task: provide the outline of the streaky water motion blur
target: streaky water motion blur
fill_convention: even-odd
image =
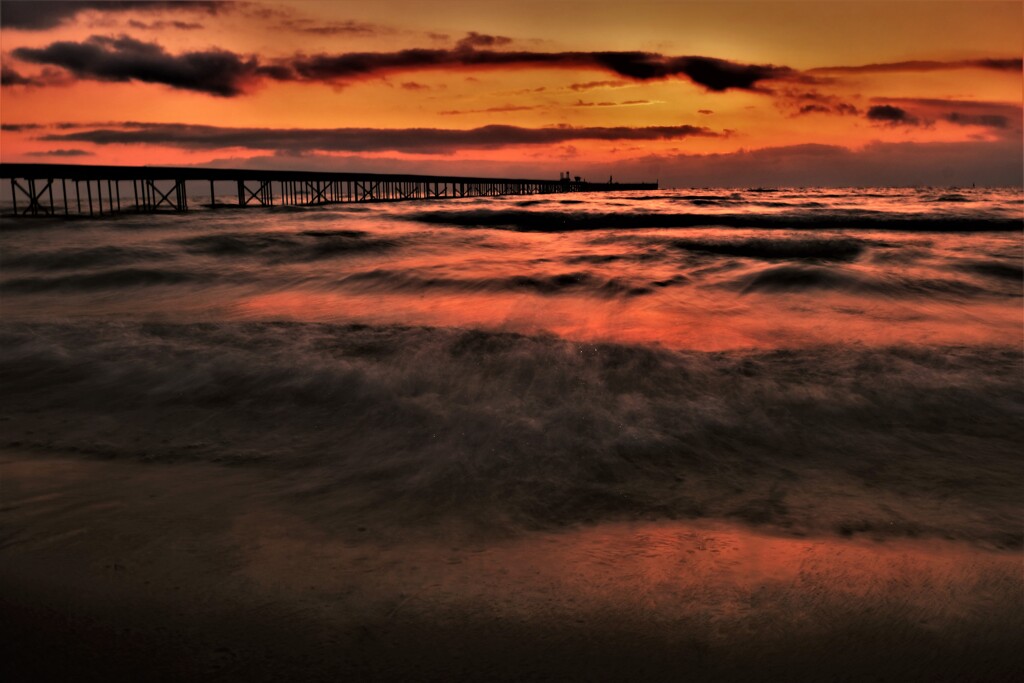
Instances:
[[[423,523],[444,518],[508,530],[617,519],[724,518],[798,533],[955,537],[998,547],[1020,547],[1022,399],[1022,195],[1019,189],[752,189],[475,199],[296,209],[192,211],[186,215],[129,216],[100,220],[7,220],[0,234],[5,436],[9,446],[137,460],[227,462],[284,473],[295,487],[332,493],[338,513],[383,524]]]

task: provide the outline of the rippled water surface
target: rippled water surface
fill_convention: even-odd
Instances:
[[[224,209],[75,221],[5,218],[0,236],[3,373],[8,444],[113,457],[246,463],[302,472],[352,510],[402,522],[448,514],[487,523],[534,526],[608,518],[716,517],[819,533],[934,534],[1018,546],[1022,424],[1022,198],[1020,190],[788,190],[782,189],[561,195],[270,209]]]
[[[187,215],[129,216],[103,221],[5,221],[0,289],[5,320],[289,321],[442,326],[528,333],[550,332],[573,340],[658,343],[671,348],[707,350],[785,347],[855,341],[866,344],[915,343],[1014,343],[1020,339],[1022,258],[1020,192],[973,190],[806,190],[690,191],[491,198],[300,209],[193,211]]]

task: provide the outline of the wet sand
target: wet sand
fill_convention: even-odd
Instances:
[[[199,464],[166,464],[59,457],[7,450],[0,458],[0,635],[5,680],[780,680],[1007,681],[1024,677],[1022,553],[963,541],[826,536],[801,537],[718,522],[631,521],[487,536],[479,530],[440,523],[404,528],[375,528],[338,513],[328,500],[309,495],[267,470]]]

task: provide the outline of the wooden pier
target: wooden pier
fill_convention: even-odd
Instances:
[[[551,194],[558,193],[657,190],[658,183],[589,183],[578,178],[557,180],[511,179],[395,174],[343,173],[136,166],[107,166],[0,163],[0,179],[10,179],[14,215],[22,216],[60,216],[97,217],[120,213],[169,211],[184,212],[189,210],[188,184],[200,184],[204,191],[192,195],[210,198],[205,207],[292,206],[315,206],[328,204],[446,199],[487,196]],[[228,195],[233,201],[222,201]],[[208,182],[209,194],[204,193]]]

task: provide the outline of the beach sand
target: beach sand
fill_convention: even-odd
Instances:
[[[0,458],[0,626],[5,681],[65,680],[691,680],[1010,681],[1024,677],[1021,553],[964,541],[830,536],[805,537],[711,521],[628,521],[501,534],[500,538],[441,523],[406,529],[368,527],[336,513],[328,500],[303,493],[269,471],[209,464],[124,462],[6,450]]]

